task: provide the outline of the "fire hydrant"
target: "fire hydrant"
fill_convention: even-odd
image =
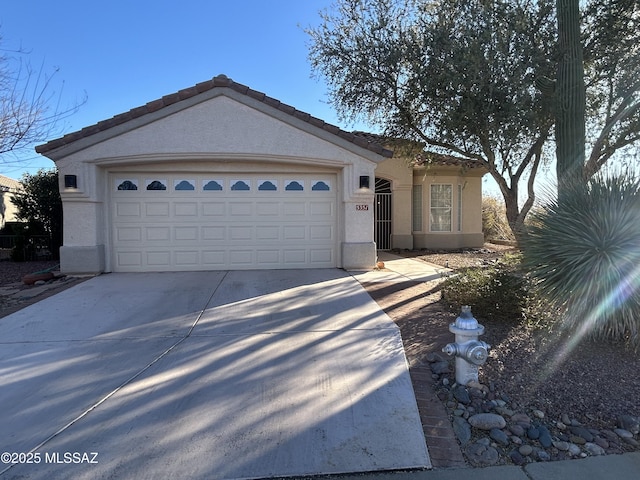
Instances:
[[[484,333],[484,326],[479,324],[472,314],[470,306],[463,306],[460,316],[456,319],[455,323],[451,323],[449,327],[450,332],[455,333],[455,343],[451,343],[445,346],[442,351],[450,356],[456,356],[455,367],[455,374],[456,382],[461,385],[466,385],[471,382],[478,382],[478,367],[486,362],[490,345],[482,341],[477,338]]]

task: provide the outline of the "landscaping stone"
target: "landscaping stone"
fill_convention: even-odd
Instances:
[[[579,456],[582,452],[581,448],[577,445],[572,443],[570,444],[569,445],[569,453],[574,456]]]
[[[520,454],[524,456],[528,456],[532,454],[533,452],[533,448],[529,445],[521,445],[518,450]]]
[[[586,442],[586,440],[582,437],[576,435],[572,435],[569,440],[573,443],[580,445],[584,445]]]
[[[471,427],[465,419],[461,417],[454,417],[452,421],[452,425],[454,433],[460,444],[464,447],[471,439]]]
[[[457,385],[452,391],[455,398],[460,402],[466,405],[470,404],[471,403],[471,399],[469,393],[466,388],[460,385]]]
[[[570,429],[571,433],[577,436],[582,438],[587,442],[593,442],[593,436],[589,430],[583,427],[579,426],[572,426]]]
[[[623,429],[627,430],[636,435],[640,433],[640,417],[634,417],[630,415],[623,415],[618,418],[618,426]]]
[[[479,441],[468,445],[465,450],[468,459],[473,466],[482,467],[495,465],[500,459],[498,452],[494,447],[485,445]]]
[[[497,414],[487,413],[481,413],[471,416],[469,419],[469,423],[474,427],[483,430],[489,431],[494,428],[500,429],[505,428],[506,424],[505,418]]]
[[[525,457],[521,454],[520,454],[518,450],[514,450],[509,453],[509,457],[514,464],[517,465],[521,466],[525,464],[527,462],[526,461]]]
[[[432,372],[437,375],[441,375],[450,372],[450,367],[449,362],[445,361],[436,361],[438,362],[431,363],[430,367]]]
[[[551,458],[550,454],[546,451],[541,449],[536,452],[536,457],[537,455],[538,460],[543,461],[547,461],[551,460]]]
[[[603,455],[605,454],[605,450],[601,447],[595,443],[587,442],[585,445],[585,449],[590,455],[594,456]]]
[[[529,427],[531,424],[531,419],[528,415],[521,413],[516,413],[511,417],[511,421],[515,423],[519,424],[525,427]]]
[[[510,444],[509,438],[506,433],[502,430],[497,428],[494,428],[490,430],[490,438],[491,438],[498,443],[504,446],[506,446]]]
[[[560,418],[550,419],[542,410],[532,409],[528,414],[523,412],[525,407],[509,400],[508,396],[496,390],[495,384],[490,390],[480,384],[464,387],[457,384],[451,379],[448,385],[440,377],[438,397],[443,401],[452,419],[453,429],[469,465],[480,467],[508,463],[520,465],[538,461],[553,461],[621,453],[634,449],[640,449],[640,440],[635,432],[637,417],[629,415],[617,417],[614,429],[596,429],[587,423],[583,424],[569,413],[563,413]],[[585,413],[585,419],[596,422],[598,418]]]
[[[538,440],[543,447],[546,448],[550,448],[552,445],[552,438],[550,433],[546,426],[540,426],[538,429],[540,433]]]
[[[633,434],[629,431],[625,429],[619,428],[614,429],[614,431],[617,435],[623,439],[633,438]]]

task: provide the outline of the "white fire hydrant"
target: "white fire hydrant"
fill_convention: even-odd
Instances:
[[[484,333],[484,326],[479,324],[472,314],[470,306],[463,306],[460,316],[456,319],[455,323],[451,323],[449,327],[450,332],[455,333],[455,343],[451,343],[445,346],[442,351],[450,356],[456,356],[455,369],[455,374],[456,382],[461,385],[466,385],[471,382],[478,382],[478,367],[486,362],[488,355],[489,345],[483,341],[479,341],[478,337]]]

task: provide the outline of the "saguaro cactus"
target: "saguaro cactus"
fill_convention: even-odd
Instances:
[[[560,57],[558,65],[555,95],[556,103],[556,120],[555,127],[558,183],[559,196],[561,200],[563,190],[569,185],[584,181],[582,172],[585,159],[585,93],[583,55],[583,48],[580,36],[580,17],[579,0],[556,0],[558,24],[558,44]]]

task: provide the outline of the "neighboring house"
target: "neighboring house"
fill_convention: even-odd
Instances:
[[[4,227],[7,222],[16,222],[17,220],[15,216],[18,210],[11,200],[11,197],[19,192],[22,188],[21,182],[2,175],[0,175],[0,229]]]
[[[408,154],[406,146],[399,146],[394,157],[377,164],[375,184],[375,239],[378,249],[451,249],[481,247],[485,243],[482,228],[482,178],[487,172],[484,166],[479,162],[448,156],[430,154],[428,160],[421,154]],[[370,134],[359,134],[371,140],[377,139]],[[377,137],[379,142],[384,143],[383,138]]]
[[[61,270],[68,273],[236,269],[321,268],[369,269],[375,264],[374,221],[374,183],[376,166],[393,153],[378,144],[338,128],[222,76],[162,98],[37,147],[36,151],[53,160],[58,167],[64,212],[64,244],[60,251]]]

